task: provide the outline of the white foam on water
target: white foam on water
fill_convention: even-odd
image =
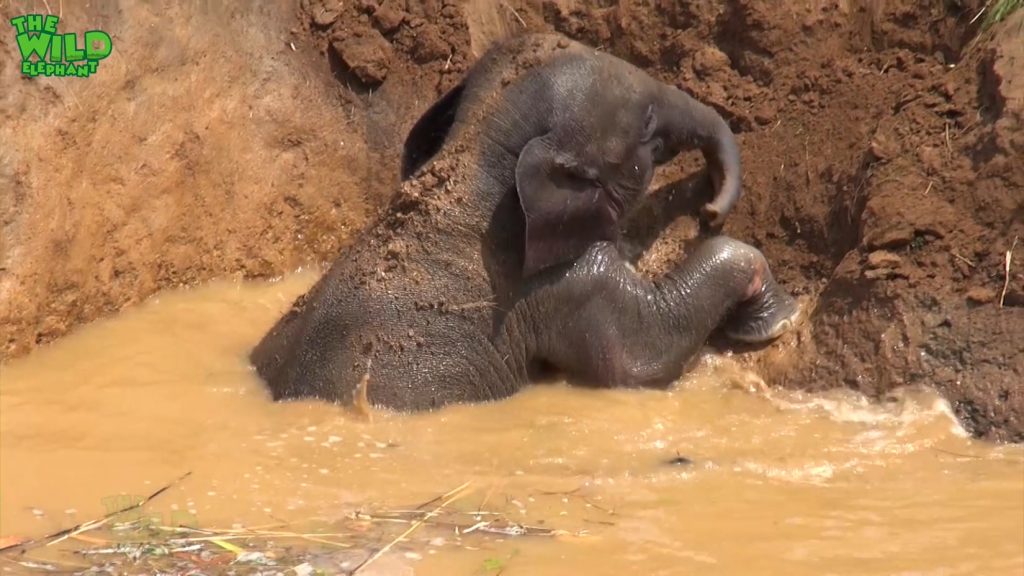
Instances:
[[[767,397],[776,406],[784,410],[812,411],[822,413],[835,422],[882,426],[904,432],[910,431],[920,426],[944,420],[949,424],[949,433],[965,438],[970,436],[957,419],[949,402],[932,389],[924,387],[894,389],[884,400],[875,401],[862,394],[845,389],[813,394],[800,392],[778,391]]]

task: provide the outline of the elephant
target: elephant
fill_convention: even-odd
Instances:
[[[402,151],[399,185],[378,218],[346,247],[322,277],[281,316],[248,355],[275,401],[310,399],[403,412],[434,410],[450,404],[494,401],[515,394],[544,370],[557,370],[572,382],[595,387],[666,388],[679,378],[716,328],[738,341],[768,344],[792,327],[800,310],[794,298],[776,282],[764,255],[754,247],[720,233],[706,239],[674,269],[657,278],[642,277],[619,252],[619,222],[643,198],[656,168],[686,150],[702,150],[715,186],[714,196],[702,209],[703,219],[721,224],[740,196],[741,165],[735,136],[721,116],[680,89],[658,81],[630,63],[560,35],[535,33],[519,35],[489,48],[456,85],[430,106],[408,131]]]

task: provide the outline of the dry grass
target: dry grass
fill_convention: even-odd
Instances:
[[[125,521],[124,513],[136,510],[178,482],[181,477],[145,499],[121,511],[42,538],[7,546],[0,554],[0,571],[5,564],[36,572],[92,570],[97,573],[217,573],[227,570],[239,573],[272,571],[309,576],[321,573],[315,566],[330,567],[326,572],[356,575],[387,554],[420,556],[437,552],[435,541],[442,540],[446,546],[472,548],[489,537],[500,538],[585,536],[586,530],[572,532],[549,527],[534,526],[514,521],[503,512],[482,510],[490,495],[477,505],[453,506],[472,492],[469,481],[422,504],[404,508],[359,509],[342,518],[326,522],[291,524],[283,521],[269,526],[231,527],[167,526],[149,521],[144,517]]]
[[[1024,6],[1024,0],[994,0],[986,4],[985,10],[986,14],[982,26],[985,29],[1004,20],[1011,14],[1018,9]]]

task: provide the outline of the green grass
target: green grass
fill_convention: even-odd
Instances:
[[[988,28],[997,23],[1002,21],[1015,11],[1024,5],[1024,0],[994,0],[989,7],[988,12],[983,21],[983,28]]]

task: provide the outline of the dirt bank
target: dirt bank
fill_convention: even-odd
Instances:
[[[321,72],[322,61],[311,51],[291,50],[287,30],[297,21],[294,7],[256,9],[214,2],[201,12],[189,3],[167,7],[132,2],[119,9],[100,8],[65,2],[58,32],[109,31],[115,49],[92,78],[20,78],[13,26],[5,25],[0,38],[0,137],[0,216],[3,250],[0,265],[0,337],[5,355],[17,355],[61,335],[74,326],[129,305],[164,287],[193,284],[221,275],[267,276],[280,274],[312,258],[328,258],[375,204],[378,192],[362,185],[376,170],[352,108],[338,106],[336,84]],[[47,11],[42,2],[12,2],[0,8],[4,21],[18,14]]]
[[[749,356],[772,381],[795,387],[849,386],[879,397],[900,384],[932,384],[948,397],[967,426],[980,437],[1024,441],[1024,242],[1020,246],[1002,308],[1005,254],[1024,226],[1024,12],[978,37],[981,2],[840,1],[788,4],[759,0],[676,2],[464,1],[344,2],[305,0],[300,5],[195,18],[195,9],[181,7],[159,12],[138,5],[107,14],[77,6],[63,17],[66,30],[105,29],[114,37],[115,53],[91,80],[19,79],[12,59],[0,60],[2,83],[16,88],[0,93],[0,140],[19,143],[0,154],[0,187],[14,192],[0,198],[5,249],[0,277],[0,331],[6,356],[18,355],[76,325],[143,298],[160,288],[230,274],[258,277],[281,274],[304,261],[328,261],[388,198],[398,170],[397,146],[418,113],[453,83],[493,40],[524,30],[556,30],[626,58],[717,107],[739,134],[745,165],[745,194],[724,231],[762,247],[780,278],[813,305],[808,324],[780,345]],[[677,218],[672,231],[648,258],[655,269],[674,260],[673,241],[688,237],[692,219],[673,211],[687,184],[672,184],[700,164],[692,154],[659,176],[663,201],[645,215]],[[0,35],[0,50],[14,55],[12,34]],[[27,11],[15,2],[3,15]],[[643,237],[645,218],[632,231]]]

